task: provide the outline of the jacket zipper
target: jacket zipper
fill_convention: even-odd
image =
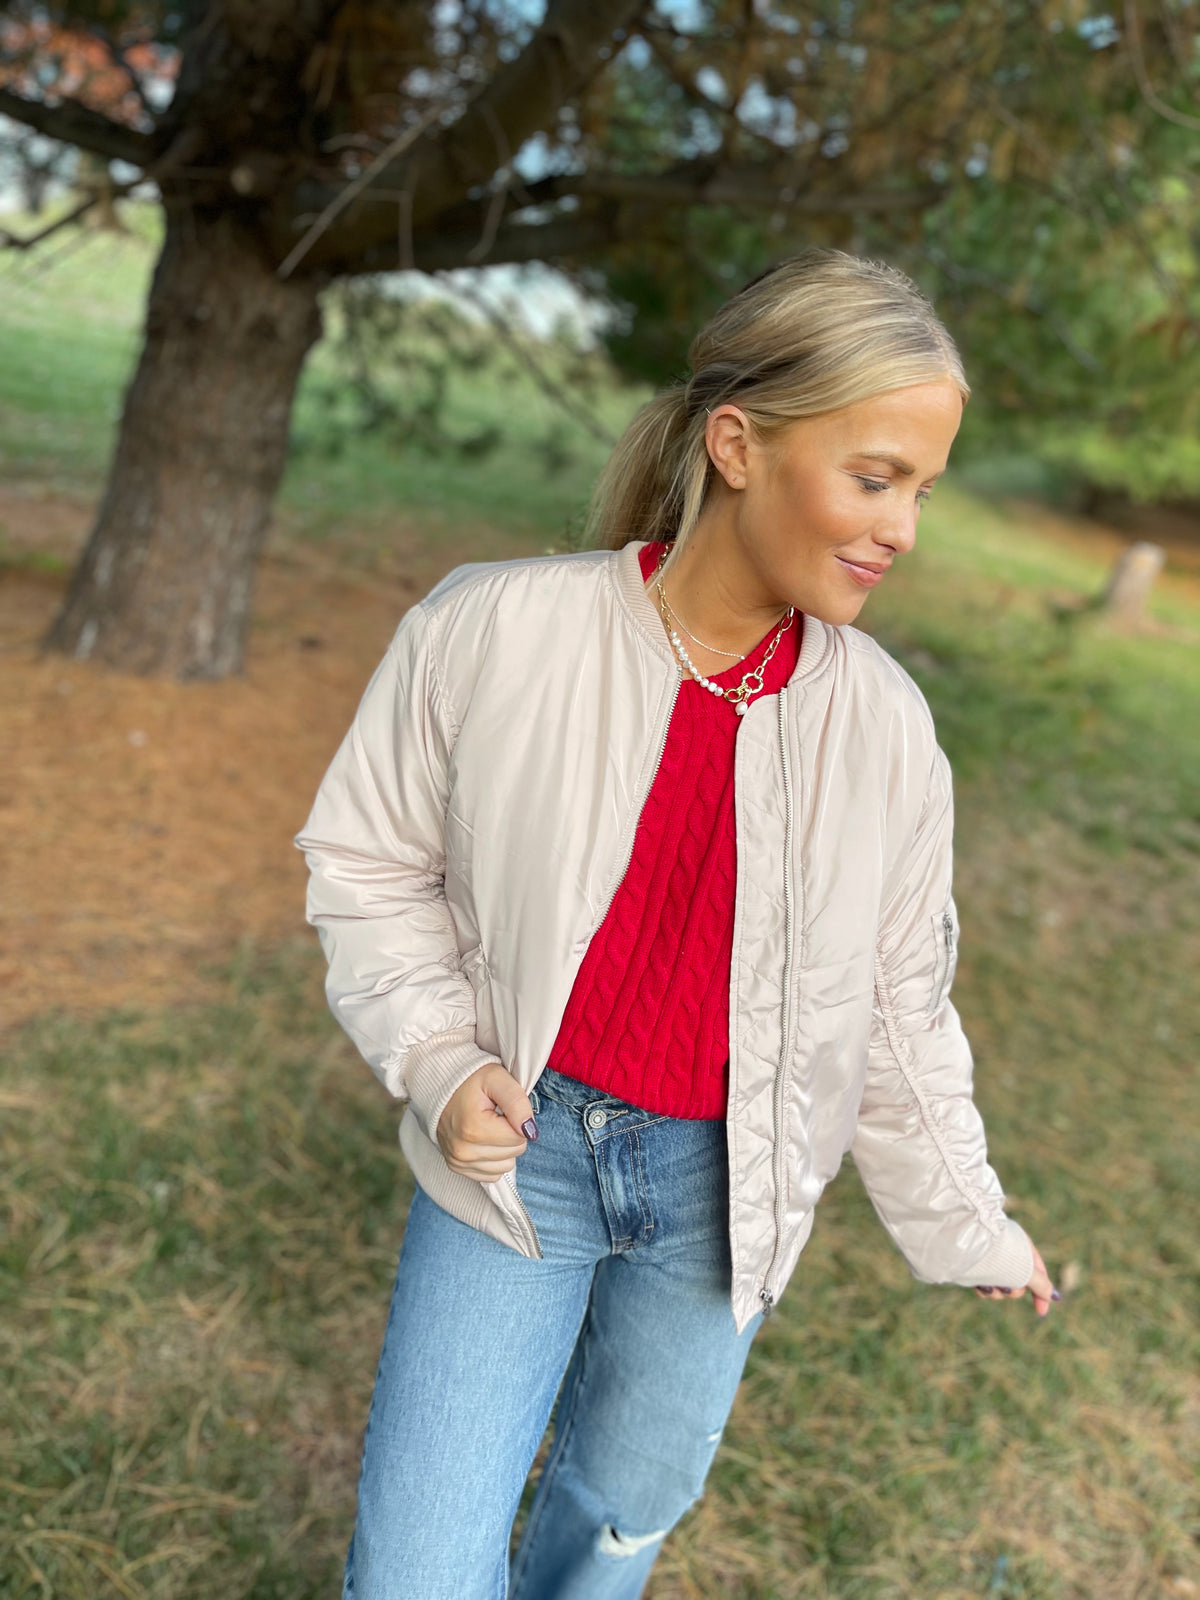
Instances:
[[[786,722],[786,687],[779,690],[778,721],[785,804],[784,869],[785,941],[781,1040],[773,1097],[774,1141],[773,1158],[775,1193],[774,1213],[775,1241],[773,1252],[759,1295],[763,1308],[764,1319],[770,1315],[776,1298],[769,1284],[780,1252],[784,1223],[784,1175],[785,1159],[783,1135],[784,1089],[788,1048],[791,1030],[794,908],[792,886],[793,799]]]
[[[543,1254],[536,1228],[517,1188],[515,1176],[515,1168],[511,1168],[505,1175],[510,1183],[514,1198],[529,1229],[537,1251],[537,1255],[540,1260]]]
[[[638,808],[639,815],[652,786],[663,756],[671,719],[681,691],[684,679],[683,671],[679,669],[670,710],[663,726],[654,767]],[[612,892],[593,929],[593,934],[602,924],[631,861],[636,835],[637,819],[631,833],[629,849],[621,872],[615,880]],[[510,1180],[514,1197],[529,1228],[540,1256],[541,1248],[536,1229],[517,1188],[514,1168],[504,1175]]]
[[[944,999],[948,989],[948,983],[954,951],[953,941],[954,933],[953,919],[947,909],[941,913],[940,920],[944,936],[944,953],[939,961],[936,973],[932,1001],[932,1008],[935,1012]]]

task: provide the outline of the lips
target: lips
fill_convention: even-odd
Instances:
[[[856,562],[844,557],[838,556],[836,558],[856,581],[865,587],[871,587],[879,583],[891,564]]]

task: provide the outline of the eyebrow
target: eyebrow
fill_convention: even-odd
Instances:
[[[915,467],[900,457],[889,452],[877,451],[857,451],[853,453],[861,458],[881,460],[893,465],[905,476],[911,476],[915,471]],[[935,473],[931,481],[935,481],[942,476],[942,472]]]

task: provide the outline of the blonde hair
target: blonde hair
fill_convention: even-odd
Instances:
[[[691,375],[642,406],[615,445],[595,484],[581,540],[588,547],[614,549],[636,540],[672,540],[668,560],[675,556],[696,524],[716,472],[705,443],[707,411],[730,401],[742,409],[760,439],[768,444],[794,422],[898,388],[950,378],[966,403],[970,392],[957,347],[922,290],[899,268],[829,247],[813,246],[781,261],[749,281],[723,305],[693,339],[688,354]]]

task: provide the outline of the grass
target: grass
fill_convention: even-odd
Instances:
[[[1023,1303],[987,1307],[963,1291],[917,1286],[879,1228],[852,1169],[831,1188],[780,1310],[759,1336],[705,1496],[668,1542],[649,1590],[652,1600],[1181,1600],[1200,1594],[1200,1285],[1197,1043],[1200,1039],[1200,608],[1181,586],[1155,598],[1156,632],[1122,635],[1092,616],[1056,623],[1048,599],[1101,586],[1103,562],[1059,546],[947,482],[924,517],[920,543],[862,619],[910,668],[927,693],[957,776],[957,894],[964,931],[954,996],[972,1040],[992,1162],[1068,1297],[1045,1324]],[[231,952],[221,1005],[85,1018],[46,1015],[7,1038],[0,1080],[0,1595],[7,1600],[171,1600],[184,1596],[294,1600],[335,1593],[352,1514],[358,1450],[411,1181],[393,1140],[394,1111],[325,1009],[316,940]],[[44,439],[23,470],[57,479],[97,459],[131,339],[132,265],[120,301],[113,272],[93,286],[84,252],[59,270],[78,273],[68,320],[5,296],[0,318],[19,370],[0,369],[0,461]],[[388,505],[425,508],[430,518],[481,518],[507,494],[508,528],[555,540],[586,472],[523,498],[520,454],[472,470],[388,461],[374,439],[325,464],[302,450],[287,487],[312,513],[299,535],[339,543],[338,495],[356,484],[358,515],[386,524]],[[87,365],[87,390],[65,379]]]
[[[312,952],[306,948],[232,963],[226,1004],[184,1015],[113,1014],[90,1026],[50,1017],[32,1027],[7,1059],[2,1087],[5,1228],[0,1263],[1,1456],[6,1483],[0,1527],[0,1594],[298,1596],[327,1592],[354,1479],[352,1435],[373,1374],[372,1326],[409,1192],[398,1149],[387,1137],[383,1091],[354,1071],[314,1001]]]

